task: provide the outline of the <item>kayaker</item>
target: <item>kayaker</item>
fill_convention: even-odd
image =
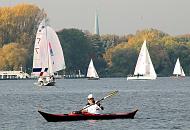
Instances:
[[[96,103],[92,94],[89,94],[87,99],[87,103],[88,102],[84,108],[86,108],[82,110],[82,113],[85,112],[96,114],[100,114],[100,111],[104,109],[100,104],[101,103]]]

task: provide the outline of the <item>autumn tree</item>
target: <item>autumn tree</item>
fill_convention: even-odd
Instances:
[[[39,9],[39,7],[31,4],[17,4],[19,5],[8,7],[0,7],[0,47],[2,47],[7,44],[14,42],[18,43],[20,46],[21,47],[26,49],[28,53],[25,56],[27,61],[24,66],[28,67],[26,68],[31,68],[32,63],[33,45],[34,47],[35,36],[37,29],[38,26],[42,19],[44,18],[45,14],[43,10]]]
[[[2,46],[4,47],[0,49],[0,57],[2,62],[0,62],[0,70],[19,70],[21,66],[25,65],[26,64],[27,54],[27,49],[26,49],[22,47],[17,43],[9,43],[9,44]]]
[[[190,62],[187,58],[189,53],[189,44],[182,43],[178,41],[175,37],[170,36],[158,30],[154,29],[144,29],[146,30],[139,31],[134,35],[130,35],[128,38],[128,42],[124,43],[123,42],[116,45],[108,49],[107,50],[104,54],[104,58],[108,64],[109,65],[108,69],[109,69],[111,75],[124,76],[122,75],[132,74],[134,71],[135,64],[137,60],[137,57],[140,51],[142,44],[145,39],[147,40],[147,47],[149,51],[155,70],[159,76],[167,76],[172,74],[173,68],[175,64],[177,57],[181,57],[182,63],[182,65],[185,61],[187,67]],[[184,67],[186,71],[187,73],[186,67]]]

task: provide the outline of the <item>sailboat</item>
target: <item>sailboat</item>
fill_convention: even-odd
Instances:
[[[43,20],[40,24],[37,31],[35,43],[34,47],[33,66],[33,74],[38,77],[38,85],[43,86],[54,86],[55,84],[55,82],[54,73],[60,70],[62,70],[66,68],[65,65],[64,57],[62,48],[60,42],[56,33],[53,29],[45,24],[45,20]]]
[[[90,62],[87,73],[87,78],[90,80],[98,80],[99,78],[99,77],[94,66],[93,61],[91,58]]]
[[[136,65],[135,69],[134,74],[133,76],[127,77],[127,80],[152,80],[157,78],[157,75],[154,69],[150,56],[148,50],[146,46],[146,40],[144,40],[143,44],[140,51],[138,59]]]
[[[180,64],[179,58],[178,58],[175,65],[174,69],[173,74],[174,75],[177,77],[180,76],[181,77],[185,77],[185,74],[181,65]]]

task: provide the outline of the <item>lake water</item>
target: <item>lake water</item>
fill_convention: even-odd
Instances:
[[[126,78],[105,78],[100,80],[92,81],[85,79],[63,79],[57,80],[57,83],[55,87],[39,87],[34,85],[35,80],[0,80],[0,129],[5,130],[50,130],[54,129],[59,130],[67,129],[72,130],[122,130],[126,129],[131,130],[179,130],[177,129],[186,130],[190,130],[190,77],[186,78],[179,79],[171,78],[158,78],[157,80],[147,81],[127,81]],[[91,120],[67,122],[48,122],[36,111],[40,109],[46,112],[55,113],[67,113],[72,111],[81,109],[86,103],[86,99],[89,93],[92,93],[97,100],[103,97],[112,90],[118,90],[119,92],[117,95],[105,100],[102,104],[105,109],[105,113],[116,112],[128,112],[138,108],[139,110],[134,119],[98,120],[100,121]]]

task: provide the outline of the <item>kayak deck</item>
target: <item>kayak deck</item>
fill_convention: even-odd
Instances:
[[[70,121],[87,120],[100,120],[117,119],[134,119],[134,117],[136,113],[138,110],[138,109],[136,110],[131,112],[121,113],[104,114],[92,114],[88,113],[78,114],[52,114],[40,111],[38,111],[48,122],[52,122],[65,121]]]

